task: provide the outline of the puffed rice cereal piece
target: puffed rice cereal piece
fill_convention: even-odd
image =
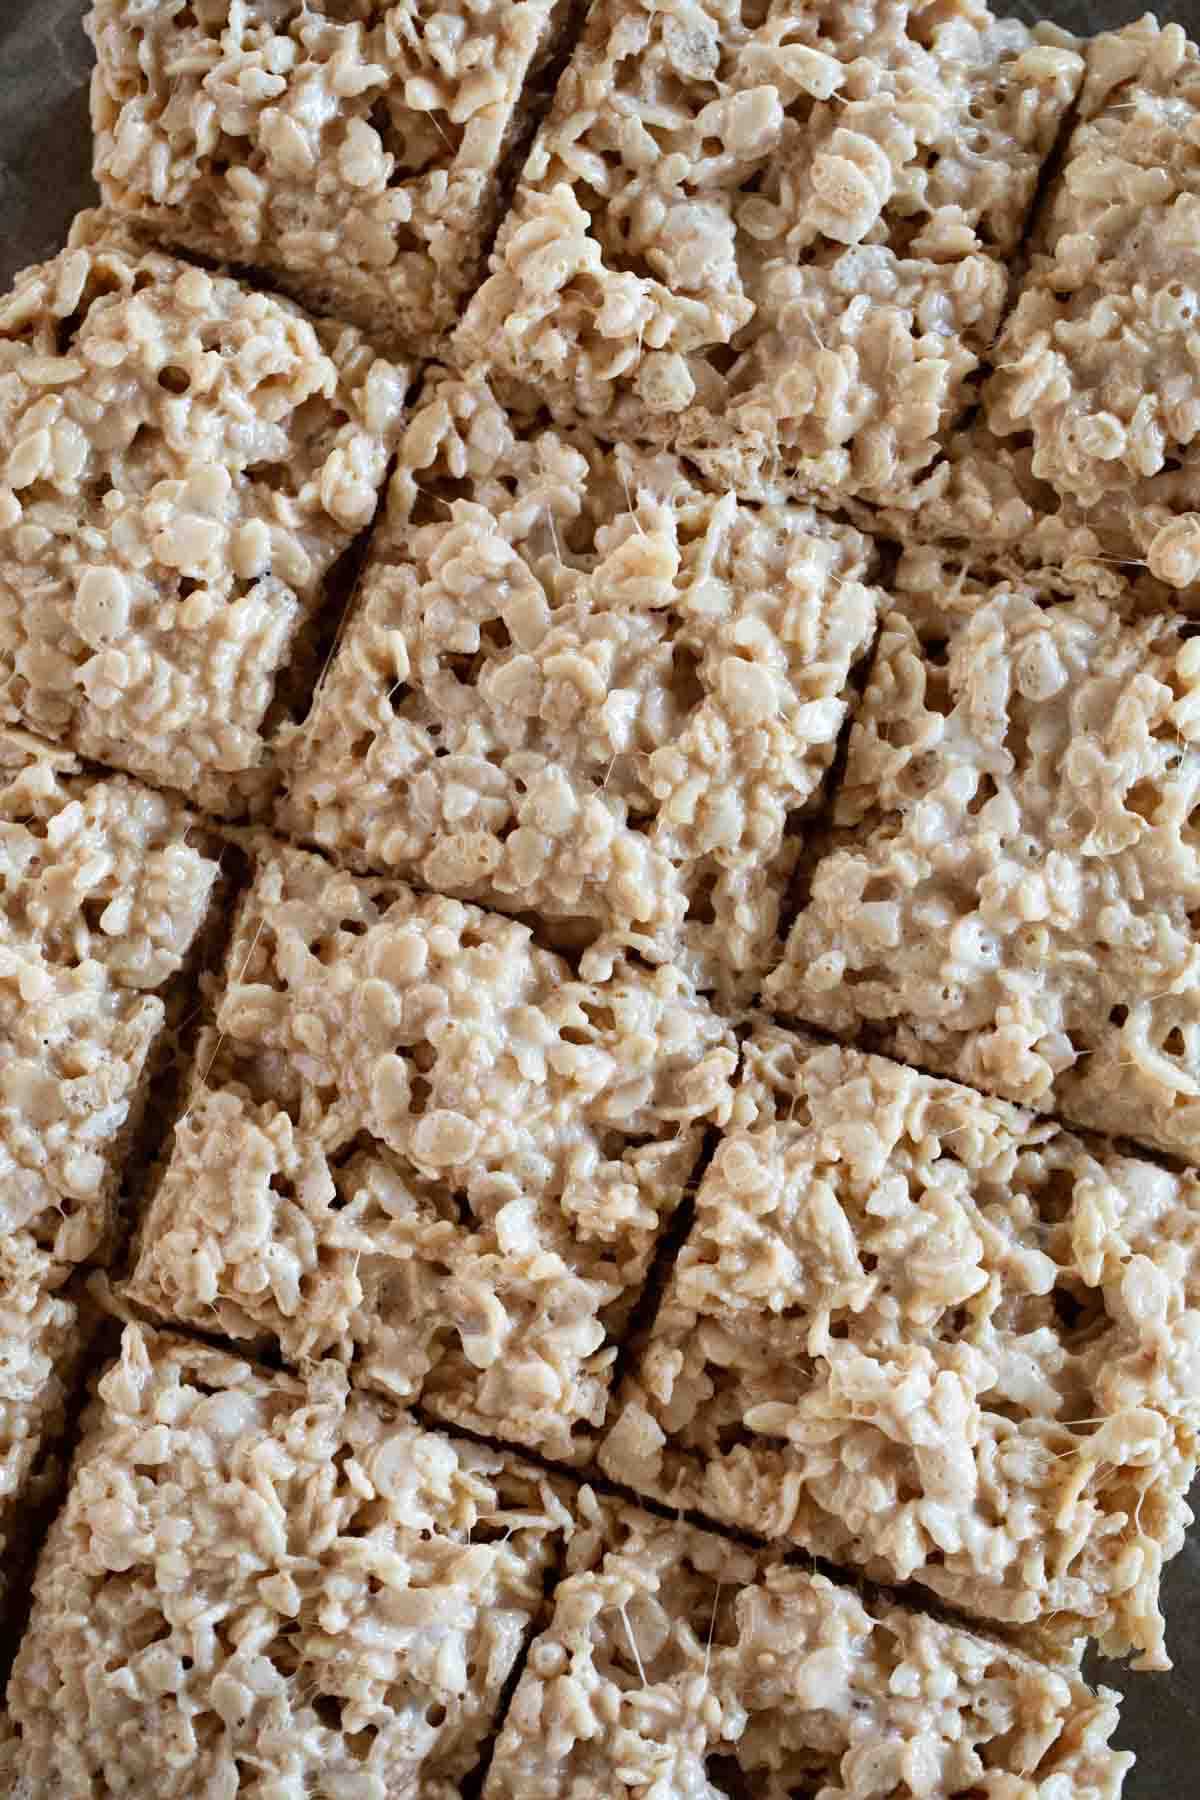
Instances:
[[[880,593],[866,584],[874,563],[869,540],[800,504],[751,507],[700,488],[675,457],[605,449],[587,434],[524,426],[499,409],[485,384],[440,373],[431,377],[404,437],[386,523],[373,538],[362,598],[305,727],[280,750],[289,790],[278,823],[354,868],[407,874],[438,891],[581,926],[653,960],[679,962],[695,982],[733,1002],[753,994],[777,952],[778,909],[801,839],[789,826],[818,789],[846,714],[851,670],[872,639]]]
[[[833,813],[835,831],[766,993],[773,1009],[850,1037],[861,1031],[895,1056],[1078,1122],[1196,1158],[1200,1145],[1200,848],[1189,820],[1200,801],[1200,650],[1186,621],[1168,612],[1121,618],[1122,609],[1085,597],[1044,606],[1028,584],[938,593],[923,568],[883,628],[868,688],[851,731],[847,770]]]
[[[303,1378],[266,1374],[227,1354],[130,1328],[90,1410],[67,1501],[42,1554],[31,1621],[8,1688],[12,1761],[19,1800],[90,1800],[99,1793],[211,1800],[252,1792],[282,1800],[320,1794],[335,1800],[447,1800],[472,1769],[494,1726],[505,1681],[541,1608],[543,1583],[570,1523],[561,1482],[488,1450],[425,1431],[347,1389],[344,1371],[324,1362]]]
[[[1007,296],[1007,263],[1021,237],[1038,177],[1082,76],[1082,58],[1058,29],[998,19],[973,0],[931,5],[902,0],[770,0],[599,0],[528,160],[490,261],[490,271],[454,340],[459,360],[476,360],[563,418],[583,419],[608,436],[670,444],[743,493],[771,484],[826,495],[892,496],[928,465],[969,396],[965,385],[991,342]]]
[[[15,731],[0,729],[0,1576],[11,1567],[11,1540],[40,1480],[39,1457],[62,1428],[65,1393],[84,1346],[85,1326],[75,1299],[63,1289],[74,1267],[109,1252],[121,1169],[145,1098],[145,1076],[167,1019],[163,993],[181,969],[206,915],[217,872],[215,863],[187,842],[192,818],[180,805],[121,777],[85,779],[74,756]]]
[[[1090,44],[1079,122],[1041,227],[1037,254],[995,352],[996,370],[985,391],[986,418],[993,433],[1030,440],[1032,475],[1078,507],[1099,533],[1119,531],[1155,576],[1179,589],[1200,581],[1200,382],[1200,173],[1195,162],[1200,133],[1200,52],[1177,23],[1161,26],[1149,15],[1120,32],[1101,35]]]
[[[663,1227],[696,1164],[705,1125],[728,1117],[735,1056],[732,1034],[675,970],[617,966],[603,983],[577,980],[561,957],[534,947],[527,926],[446,898],[334,872],[319,858],[289,849],[264,861],[236,922],[226,983],[161,1184],[147,1209],[130,1294],[160,1314],[253,1343],[276,1342],[290,1363],[326,1355],[354,1362],[355,1378],[440,1417],[579,1461],[604,1415],[616,1346]]]
[[[1027,1111],[885,1060],[761,1026],[746,1046],[735,1113],[696,1196],[696,1217],[600,1458],[610,1475],[659,1498],[806,1548],[889,1581],[918,1581],[967,1614],[1073,1637],[1089,1631],[1110,1655],[1138,1652],[1140,1668],[1168,1668],[1158,1596],[1162,1564],[1183,1546],[1200,1424],[1200,1182],[1084,1141]]]
[[[19,276],[0,309],[0,722],[18,721],[91,757],[185,792],[217,815],[243,812],[268,781],[267,743],[283,700],[276,683],[291,661],[304,664],[306,637],[332,563],[372,517],[402,418],[408,371],[377,357],[351,328],[310,321],[293,305],[155,252],[142,252],[103,214],[77,220],[70,249]]]
[[[882,1796],[986,1795],[993,1800],[1116,1800],[1132,1757],[1108,1745],[1117,1721],[1117,1695],[1087,1689],[1072,1663],[1051,1669],[1009,1648],[855,1591],[709,1534],[596,1496],[584,1488],[550,1624],[534,1643],[498,1741],[483,1800],[715,1800],[728,1794],[780,1800],[802,1795],[880,1800]]]
[[[277,0],[96,0],[86,24],[98,54],[92,90],[96,177],[106,204],[165,242],[269,272],[275,283],[314,310],[350,320],[383,342],[421,348],[455,321],[461,299],[478,277],[486,242],[498,218],[503,165],[530,120],[529,85],[553,50],[566,23],[567,0],[398,0],[309,0],[300,7]]]

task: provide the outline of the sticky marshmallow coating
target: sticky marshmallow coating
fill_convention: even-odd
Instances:
[[[478,361],[531,397],[614,438],[669,443],[743,493],[777,477],[791,489],[829,495],[895,493],[928,464],[968,397],[966,384],[992,339],[1006,299],[1007,265],[1022,233],[1041,166],[1082,77],[1082,59],[1061,32],[994,18],[982,5],[924,6],[886,0],[848,7],[829,1],[599,0],[535,142],[489,267],[454,342],[458,358]]]
[[[96,1792],[235,1795],[250,1780],[265,1795],[298,1797],[319,1789],[347,1800],[447,1800],[472,1769],[496,1718],[503,1685],[542,1602],[543,1581],[569,1519],[553,1479],[485,1450],[426,1431],[347,1390],[344,1373],[326,1362],[304,1379],[263,1373],[227,1354],[130,1328],[86,1421],[68,1498],[42,1554],[32,1616],[9,1687],[10,1756],[22,1800],[89,1800]]]
[[[225,986],[163,1179],[146,1214],[131,1293],[162,1314],[251,1342],[275,1341],[290,1362],[326,1354],[354,1361],[359,1378],[441,1417],[580,1461],[604,1415],[615,1349],[661,1230],[681,1197],[698,1155],[704,1123],[728,1117],[735,1053],[731,1032],[675,971],[617,967],[605,983],[576,980],[560,957],[534,948],[526,926],[453,900],[331,872],[319,858],[288,850],[265,862],[237,922]]]
[[[761,1026],[747,1045],[735,1116],[699,1188],[695,1220],[601,1456],[607,1471],[643,1491],[894,1581],[917,1581],[972,1615],[1076,1637],[1087,1630],[1113,1655],[1138,1654],[1141,1667],[1168,1667],[1158,1595],[1162,1563],[1182,1547],[1200,1412],[1200,1190],[1194,1180],[1091,1144],[1019,1108],[884,1060]]]
[[[270,273],[274,283],[316,311],[350,320],[381,342],[421,349],[454,322],[461,299],[475,280],[500,206],[505,157],[528,124],[530,86],[558,41],[567,10],[564,0],[474,0],[456,6],[439,0],[310,0],[300,8],[277,0],[173,0],[148,8],[137,0],[96,0],[87,23],[98,56],[92,89],[95,174],[106,204],[159,240]]]
[[[1052,1670],[999,1645],[878,1601],[868,1606],[856,1591],[692,1528],[583,1492],[551,1623],[534,1644],[501,1733],[485,1790],[485,1800],[610,1800],[688,1795],[704,1800],[742,1791],[773,1800],[804,1793],[857,1800],[886,1795],[976,1793],[997,1800],[1116,1800],[1131,1757],[1108,1747],[1117,1716],[1115,1695],[1089,1692],[1072,1666]]]
[[[141,251],[103,214],[77,220],[70,248],[21,274],[0,308],[0,722],[19,722],[88,756],[188,794],[217,816],[245,812],[271,783],[266,740],[279,720],[279,676],[305,652],[304,628],[319,608],[331,564],[371,519],[402,418],[408,371],[379,357],[348,327],[314,323],[290,304],[156,252]]]
[[[498,407],[485,384],[441,373],[429,378],[402,443],[387,519],[373,539],[360,604],[348,623],[309,720],[282,752],[289,792],[278,822],[353,867],[406,874],[434,889],[599,934],[584,968],[627,945],[656,962],[672,960],[732,1006],[752,995],[776,954],[779,907],[800,841],[796,818],[816,795],[847,711],[851,670],[872,639],[880,591],[868,585],[874,557],[868,539],[799,503],[753,507],[704,489],[675,457],[605,448],[588,435],[520,423]]]

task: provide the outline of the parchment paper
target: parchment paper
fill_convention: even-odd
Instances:
[[[6,286],[15,270],[52,254],[62,244],[75,212],[96,200],[91,177],[86,85],[92,56],[80,27],[86,0],[0,0],[0,285]],[[1176,1667],[1167,1675],[1136,1675],[1115,1664],[1093,1662],[1088,1673],[1125,1693],[1118,1743],[1135,1751],[1139,1760],[1125,1788],[1127,1800],[1187,1800],[1200,1795],[1200,1525],[1196,1525],[1182,1554],[1169,1566],[1164,1585],[1169,1647]],[[991,0],[996,10],[1029,20],[1049,16],[1073,31],[1090,32],[1116,26],[1138,15],[1142,9],[1128,0],[1089,5],[1078,0],[1049,0],[1040,11],[1026,0]],[[1194,37],[1200,33],[1200,2],[1164,8],[1159,17],[1177,17]],[[1193,1510],[1200,1513],[1200,1483],[1192,1495]]]

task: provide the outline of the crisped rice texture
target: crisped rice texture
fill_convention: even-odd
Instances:
[[[440,374],[430,380],[404,439],[387,522],[373,541],[364,592],[307,724],[283,755],[290,790],[279,821],[355,867],[409,873],[436,890],[599,929],[605,942],[584,963],[587,971],[624,944],[657,961],[676,960],[697,983],[733,1001],[755,990],[775,952],[779,905],[799,840],[786,827],[819,786],[845,716],[851,668],[870,643],[877,611],[869,541],[800,504],[752,507],[702,490],[673,456],[604,449],[588,436],[519,426],[498,407],[483,383]]]
[[[1065,534],[1059,532],[1060,519],[1034,513],[1029,531],[1002,544],[999,531],[932,542],[920,527],[894,552],[890,586],[909,621],[930,635],[937,656],[951,621],[960,622],[981,606],[989,605],[999,584],[1031,596],[1040,607],[1054,604],[1060,598],[1102,599],[1111,614],[1132,624],[1160,614],[1190,613],[1200,599],[1191,600],[1141,567],[1126,565],[1097,551],[1095,535],[1085,528]],[[810,860],[821,826],[810,826]],[[971,507],[984,504],[981,490],[971,496]],[[938,513],[938,500],[932,497],[928,515]],[[848,509],[861,515],[867,511],[851,502]],[[1057,552],[1053,561],[1045,559],[1046,550]],[[962,491],[950,499],[956,507]],[[1189,618],[1184,630],[1195,630]]]
[[[491,1452],[421,1430],[347,1391],[344,1372],[324,1363],[305,1380],[264,1374],[228,1355],[129,1329],[89,1418],[65,1508],[53,1528],[38,1571],[33,1614],[8,1691],[19,1800],[90,1800],[102,1793],[194,1800],[253,1793],[284,1800],[320,1793],[334,1800],[451,1800],[493,1726],[503,1683],[540,1608],[545,1573],[569,1518],[553,1480]]]
[[[950,437],[943,455],[922,477],[878,506],[849,500],[846,509],[863,529],[913,550],[929,550],[982,576],[1034,583],[1047,594],[1097,594],[1120,606],[1133,582],[1142,589],[1154,587],[1156,606],[1191,608],[1190,599],[1146,573],[1145,546],[1136,533],[1142,509],[1119,495],[1101,510],[1088,510],[1032,474],[1033,450],[1023,438],[998,438],[977,419]]]
[[[325,574],[356,532],[370,521],[401,420],[406,371],[377,357],[350,328],[313,323],[291,305],[156,253],[139,251],[101,215],[84,215],[66,252],[22,274],[0,308],[0,722],[18,720],[95,758],[189,793],[215,814],[242,811],[260,789],[276,679],[321,598]]]
[[[856,1592],[687,1526],[656,1519],[634,1507],[597,1502],[585,1488],[550,1626],[535,1642],[501,1733],[484,1800],[677,1800],[719,1800],[730,1795],[779,1800],[810,1794],[825,1800],[881,1800],[883,1796],[979,1795],[984,1800],[1116,1800],[1131,1757],[1108,1746],[1117,1718],[1115,1694],[1089,1692],[1071,1665],[1053,1671],[1011,1650],[886,1603],[867,1604]]]
[[[1119,487],[1091,508],[1034,475],[1035,450],[1026,435],[998,437],[979,419],[952,435],[941,458],[917,480],[878,505],[847,498],[844,511],[865,531],[911,547],[936,548],[979,574],[1034,581],[1048,593],[1099,594],[1120,605],[1130,585],[1156,592],[1155,605],[1195,614],[1198,603],[1188,563],[1170,548],[1185,545],[1189,528],[1181,515],[1200,507],[1200,464],[1183,464],[1144,483]],[[1164,518],[1173,524],[1155,548]],[[1157,505],[1146,504],[1152,487]]]
[[[461,297],[473,283],[498,212],[501,163],[526,120],[525,84],[553,48],[567,8],[564,0],[473,0],[456,8],[439,0],[310,0],[302,7],[279,0],[170,0],[148,7],[143,0],[96,0],[87,25],[98,55],[92,90],[96,176],[106,203],[160,238],[236,264],[257,265],[308,306],[353,321],[382,341],[415,345],[452,325]]]
[[[55,1447],[65,1428],[67,1400],[88,1347],[90,1319],[73,1294],[62,1292],[70,1267],[55,1260],[30,1231],[8,1231],[0,1239],[0,1622],[6,1622],[4,1606],[8,1584],[19,1559],[28,1554],[30,1538],[37,1528],[40,1510],[55,1497],[61,1478]]]
[[[599,0],[528,160],[484,282],[456,336],[456,354],[481,361],[564,416],[585,418],[610,435],[671,443],[743,492],[774,478],[806,491],[892,495],[928,464],[966,397],[964,384],[992,339],[1006,297],[1006,264],[1021,237],[1038,174],[1082,75],[1082,60],[1058,31],[994,18],[980,3],[808,0]]]
[[[354,1362],[363,1380],[440,1415],[575,1460],[604,1416],[615,1343],[665,1221],[677,1203],[697,1156],[704,1123],[729,1116],[733,1036],[675,970],[617,967],[605,982],[578,981],[558,956],[534,948],[527,927],[456,901],[332,872],[319,858],[289,850],[264,863],[237,922],[215,1034],[208,1034],[167,1172],[147,1213],[131,1293],[160,1312],[243,1339],[275,1339],[291,1361],[328,1353]]]
[[[1200,797],[1200,646],[1170,613],[1122,620],[1121,609],[1085,598],[1041,607],[1032,588],[1004,585],[947,596],[920,584],[885,622],[871,679],[851,736],[847,771],[834,814],[836,829],[767,991],[772,1007],[848,1036],[865,1027],[899,1057],[1104,1130],[1195,1157],[1200,1146],[1200,859],[1190,819]]]
[[[65,1385],[83,1348],[85,1329],[74,1300],[61,1292],[74,1264],[107,1252],[125,1146],[142,1101],[147,1060],[165,1021],[160,991],[181,966],[206,913],[216,865],[186,842],[191,817],[182,807],[121,777],[99,780],[81,777],[74,757],[16,731],[0,730],[0,1553],[39,1479],[39,1459],[62,1425]]]
[[[98,779],[80,776],[74,757],[13,730],[0,731],[0,1178],[5,1230],[27,1233],[59,1263],[78,1263],[103,1248],[120,1150],[149,1052],[165,1020],[161,990],[181,968],[206,913],[216,875],[216,864],[187,841],[194,820],[183,806],[121,777]]]
[[[1149,15],[1118,33],[1102,35],[1091,44],[1079,123],[1038,235],[1038,251],[996,351],[997,370],[986,390],[986,417],[994,433],[1030,437],[1032,474],[1077,505],[1100,532],[1120,531],[1158,577],[1182,589],[1200,579],[1200,378],[1197,374],[1197,321],[1200,314],[1200,173],[1195,154],[1200,132],[1200,52],[1177,23],[1162,27]]]
[[[735,1118],[699,1188],[695,1222],[601,1458],[612,1475],[669,1501],[807,1548],[892,1581],[918,1580],[961,1609],[983,1618],[1096,1637],[1109,1654],[1139,1653],[1139,1667],[1167,1667],[1158,1597],[1161,1564],[1182,1547],[1200,1416],[1200,1183],[1080,1140],[1033,1114],[886,1060],[761,1027],[746,1047]]]
[[[952,549],[936,543],[917,542],[901,550],[893,562],[892,590],[907,617],[933,643],[936,657],[951,622],[961,622],[977,609],[989,605],[999,584],[1032,597],[1039,606],[1053,605],[1061,597],[1102,599],[1110,613],[1130,624],[1186,610],[1177,591],[1142,568],[1127,567],[1095,554],[1084,531],[1073,539],[1074,547],[1066,560],[1051,566],[1041,563],[1036,553],[1039,526],[1052,526],[1052,519],[1038,518],[1029,536],[1011,557],[988,548],[978,555],[972,542],[957,543]],[[1184,634],[1195,632],[1190,618],[1183,623]],[[1033,556],[1020,554],[1033,544]]]

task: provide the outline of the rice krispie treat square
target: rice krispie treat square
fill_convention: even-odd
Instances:
[[[578,1461],[604,1415],[616,1344],[664,1227],[696,1163],[705,1124],[727,1118],[736,1056],[731,1033],[676,970],[616,966],[605,982],[577,980],[561,957],[534,947],[528,927],[450,899],[333,872],[320,858],[289,850],[265,860],[237,919],[226,982],[166,1171],[145,1217],[130,1295],[159,1313],[254,1343],[275,1342],[292,1363],[327,1354],[354,1363],[356,1378],[441,1417]]]
[[[870,1046],[1081,1123],[1196,1158],[1200,1148],[1200,863],[1190,818],[1200,797],[1200,649],[1187,622],[1166,611],[1138,616],[1139,590],[1130,589],[1119,607],[1084,597],[1044,607],[1031,586],[974,583],[962,576],[952,589],[914,582],[884,624],[873,670],[851,734],[845,778],[834,809],[832,842],[815,865],[810,892],[764,993],[771,1008],[847,1036],[865,1031]]]
[[[526,165],[483,283],[456,336],[456,355],[481,361],[512,385],[608,435],[670,443],[744,493],[783,486],[827,494],[894,494],[927,465],[969,396],[965,385],[991,342],[1007,296],[1007,265],[1022,235],[1039,174],[1082,76],[1082,60],[1061,31],[995,19],[983,4],[870,0],[850,8],[836,0],[599,0]]]
[[[600,1458],[609,1474],[643,1491],[894,1581],[918,1581],[969,1614],[1073,1637],[1088,1630],[1111,1655],[1138,1651],[1140,1667],[1168,1668],[1158,1596],[1161,1564],[1183,1546],[1200,1413],[1200,1182],[1085,1142],[1029,1112],[883,1059],[762,1027],[747,1045],[735,1117],[701,1183],[692,1227]]]
[[[454,324],[462,298],[474,284],[499,211],[505,159],[532,121],[531,83],[558,44],[569,10],[567,0],[399,0],[307,0],[301,7],[278,0],[169,0],[96,0],[86,22],[98,55],[91,93],[96,177],[106,203],[156,237],[234,264],[255,266],[312,309],[351,320],[380,340],[420,348]]]
[[[110,1250],[120,1175],[145,1096],[150,1061],[167,1020],[165,991],[179,972],[206,915],[217,872],[215,863],[188,842],[192,818],[180,805],[123,778],[85,779],[74,757],[15,731],[0,730],[0,1575],[11,1570],[11,1537],[40,1479],[40,1460],[62,1427],[64,1401],[86,1337],[76,1300],[62,1291],[74,1267]]]
[[[301,686],[315,682],[313,623],[332,564],[372,517],[402,416],[408,373],[375,355],[350,328],[312,322],[291,305],[163,255],[138,250],[109,219],[93,213],[78,221],[69,250],[21,275],[0,306],[0,720],[19,721],[98,760],[186,792],[215,814],[243,811],[264,786],[266,743],[288,699],[284,670]]]
[[[473,1444],[453,1443],[348,1392],[344,1372],[325,1362],[303,1379],[263,1373],[230,1355],[130,1329],[87,1418],[68,1498],[42,1554],[31,1620],[7,1692],[18,1793],[25,1800],[89,1800],[98,1793],[163,1797],[326,1795],[332,1800],[446,1800],[474,1767],[496,1721],[506,1678],[541,1610],[544,1583],[570,1519],[554,1479]]]
[[[1193,151],[1200,124],[1200,51],[1178,24],[1159,25],[1150,14],[1120,32],[1099,36],[1090,46],[1079,120],[1040,229],[1036,255],[995,353],[996,371],[984,394],[986,417],[992,432],[1030,447],[1032,473],[1106,534],[1124,539],[1121,551],[1146,560],[1153,573],[1176,587],[1191,587],[1200,576],[1200,387],[1195,350],[1200,298],[1200,174]]]
[[[1004,1796],[1004,1800],[1116,1800],[1132,1757],[1109,1746],[1117,1720],[1117,1695],[1088,1690],[1072,1663],[1051,1669],[1010,1648],[859,1593],[696,1529],[614,1503],[598,1503],[585,1488],[550,1624],[533,1646],[500,1735],[484,1794],[486,1800],[616,1800],[622,1797],[753,1796],[755,1800],[790,1800],[796,1796]]]
[[[872,641],[881,593],[866,584],[875,563],[870,540],[800,504],[753,506],[704,490],[674,456],[605,448],[584,432],[562,433],[506,415],[483,382],[435,372],[404,436],[386,522],[373,539],[361,598],[307,723],[281,753],[289,791],[278,822],[352,867],[408,874],[437,891],[538,915],[659,961],[676,960],[702,988],[720,988],[727,1002],[749,997],[777,955],[778,910],[800,843],[793,826],[830,764],[847,708],[851,670]]]

